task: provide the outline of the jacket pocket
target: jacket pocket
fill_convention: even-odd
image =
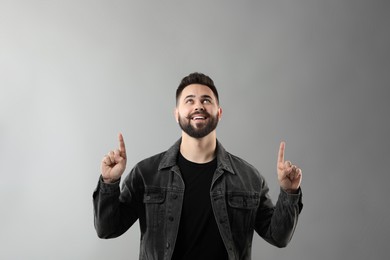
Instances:
[[[155,229],[161,225],[164,219],[165,211],[165,203],[166,194],[164,191],[158,190],[149,190],[151,191],[146,191],[143,198],[143,202],[145,205],[145,214],[147,227],[150,228]]]
[[[257,210],[260,203],[260,198],[259,193],[253,192],[248,192],[244,191],[242,192],[238,192],[228,193],[227,197],[228,203],[228,211],[230,223],[232,231],[246,231],[250,230],[254,228],[255,219]]]

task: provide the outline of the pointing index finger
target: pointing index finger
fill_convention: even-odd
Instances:
[[[118,137],[119,139],[119,149],[121,153],[122,154],[126,155],[126,150],[124,140],[122,133],[119,133]]]
[[[283,163],[284,161],[284,154],[285,146],[285,142],[282,141],[280,144],[280,146],[278,156],[278,163]]]

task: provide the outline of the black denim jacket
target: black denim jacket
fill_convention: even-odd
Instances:
[[[175,245],[178,232],[185,186],[176,162],[181,140],[178,140],[169,150],[139,162],[125,179],[121,191],[118,183],[106,184],[100,179],[98,186],[93,195],[95,228],[99,237],[104,238],[111,238],[119,236],[129,229],[135,221],[139,220],[141,235],[140,255],[139,259],[171,259]],[[285,247],[292,237],[302,206],[302,198],[301,191],[297,194],[289,194],[281,190],[275,207],[268,196],[268,187],[264,179],[255,168],[243,160],[229,153],[217,141],[217,161],[218,165],[212,181],[210,192],[210,197],[215,218],[230,259],[251,259],[251,249],[254,230],[268,242],[278,247]]]

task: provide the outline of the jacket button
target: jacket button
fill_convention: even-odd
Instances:
[[[177,194],[173,194],[172,197],[173,199],[177,199],[178,195],[177,197]]]
[[[174,217],[170,216],[169,215],[169,219],[168,217],[169,221],[173,221],[174,219]]]
[[[168,241],[166,244],[166,245],[167,250],[170,246],[170,243]]]

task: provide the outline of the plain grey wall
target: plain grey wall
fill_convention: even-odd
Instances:
[[[272,198],[276,199],[279,191],[275,170],[279,141],[286,140],[286,157],[303,168],[304,207],[294,238],[286,249],[276,249],[255,235],[253,246],[253,259],[325,260],[334,259],[384,259],[388,257],[389,211],[389,136],[390,14],[390,2],[385,0],[208,1],[37,1],[0,0],[0,206],[0,259],[138,259],[139,232],[137,223],[122,237],[111,240],[99,240],[93,226],[92,192],[97,184],[100,160],[105,153],[117,146],[117,132],[123,132],[129,155],[127,171],[139,160],[167,149],[181,135],[173,116],[175,90],[181,78],[194,71],[204,72],[212,77],[219,89],[224,113],[218,129],[219,139],[229,151],[247,160],[258,168],[269,182]]]

